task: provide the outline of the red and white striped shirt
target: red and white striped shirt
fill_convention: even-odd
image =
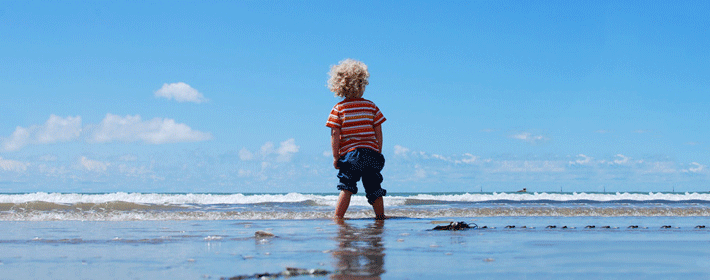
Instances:
[[[339,154],[341,156],[357,148],[368,148],[380,152],[380,148],[376,140],[375,127],[381,125],[386,119],[375,104],[371,101],[361,98],[347,99],[336,104],[331,111],[326,126],[333,128],[340,128],[340,145]]]

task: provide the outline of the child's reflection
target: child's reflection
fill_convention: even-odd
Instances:
[[[338,234],[336,238],[338,246],[332,253],[336,260],[335,267],[337,272],[331,277],[334,279],[380,279],[380,275],[384,273],[384,247],[382,243],[382,239],[384,220],[376,220],[371,224],[364,228],[357,228],[350,225],[343,220],[335,220],[339,227]]]

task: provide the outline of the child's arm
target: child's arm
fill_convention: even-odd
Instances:
[[[376,139],[378,145],[380,150],[379,151],[381,154],[382,152],[383,146],[383,138],[381,125],[377,125],[379,126],[374,127]]]
[[[336,170],[340,168],[337,166],[337,162],[340,156],[339,157],[340,143],[340,135],[341,131],[340,128],[331,128],[331,140],[332,152],[334,159],[333,164]]]

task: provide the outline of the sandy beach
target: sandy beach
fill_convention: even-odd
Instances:
[[[448,219],[417,219],[405,218],[380,221],[357,219],[337,223],[330,220],[188,221],[150,221],[102,222],[60,221],[32,222],[0,222],[5,231],[0,233],[3,255],[0,259],[0,279],[215,279],[251,276],[262,273],[279,273],[289,268],[315,269],[327,271],[326,277],[337,279],[428,279],[444,277],[457,277],[491,279],[527,278],[538,279],[697,279],[710,277],[709,260],[698,257],[710,254],[710,249],[706,246],[708,231],[694,227],[707,219],[694,217],[618,217],[612,218],[584,217],[502,217],[480,218],[459,217]],[[460,231],[430,231],[433,227],[446,220],[462,220],[489,228]],[[254,235],[258,231],[272,233],[274,237]],[[665,224],[673,225],[672,229],[660,229]],[[595,229],[584,228],[590,224],[597,225]],[[628,225],[639,225],[638,229],[629,229]]]

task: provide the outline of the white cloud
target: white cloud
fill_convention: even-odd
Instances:
[[[238,177],[251,177],[253,174],[253,172],[249,170],[239,169],[238,172]]]
[[[295,139],[291,138],[283,142],[281,142],[279,147],[277,151],[278,155],[277,157],[277,161],[281,162],[285,162],[290,161],[293,155],[299,151],[299,146],[295,145]]]
[[[432,154],[431,157],[435,159],[438,159],[443,161],[447,161],[451,162],[452,160],[450,158],[440,155],[436,154]]]
[[[478,158],[478,157],[473,155],[469,153],[466,153],[463,155],[467,157],[460,160],[456,160],[455,162],[458,163],[462,163],[461,162],[468,164],[472,164],[476,162]]]
[[[695,166],[688,169],[690,172],[697,173],[701,172],[706,166],[704,165],[702,165],[696,162],[692,162],[691,164]]]
[[[395,145],[394,148],[394,152],[395,156],[405,156],[408,154],[410,150],[407,148],[399,145]]]
[[[579,154],[577,157],[579,158],[574,161],[570,161],[569,164],[570,165],[590,165],[592,162],[592,158],[583,154]]]
[[[696,162],[692,162],[690,165],[694,166],[687,169],[683,169],[682,172],[687,173],[700,173],[707,167],[704,165],[700,164]]]
[[[155,118],[148,121],[143,121],[139,115],[132,116],[130,115],[123,117],[109,113],[106,116],[94,131],[90,141],[102,143],[116,141],[130,142],[141,141],[152,144],[158,144],[182,142],[192,142],[205,141],[212,138],[211,134],[194,130],[185,124],[177,123],[172,119]]]
[[[394,145],[394,155],[396,156],[405,158],[407,160],[417,161],[426,160],[438,160],[442,162],[458,164],[473,164],[479,161],[479,157],[473,155],[469,153],[465,153],[459,156],[456,155],[452,156],[445,156],[438,154],[432,154],[422,151],[412,151],[408,148],[398,145]]]
[[[296,139],[292,138],[285,141],[281,142],[277,149],[272,142],[268,142],[264,143],[257,154],[263,160],[262,164],[262,168],[266,168],[271,166],[270,161],[283,162],[287,162],[291,161],[292,157],[298,152],[300,147],[294,143]],[[254,159],[256,155],[247,149],[244,148],[239,151],[239,156],[241,160],[246,161]]]
[[[11,136],[8,138],[3,140],[3,147],[5,151],[13,151],[18,150],[30,143],[31,134],[29,130],[18,126]]]
[[[14,160],[4,159],[0,156],[0,169],[4,171],[23,172],[27,170],[27,167],[31,164],[24,162],[16,161]]]
[[[110,166],[110,164],[111,163],[94,160],[89,159],[84,156],[83,155],[80,159],[80,163],[83,168],[88,171],[97,172],[103,172],[107,170],[108,166]]]
[[[62,118],[55,115],[50,115],[50,117],[45,124],[41,126],[36,135],[37,142],[44,144],[72,140],[77,138],[80,136],[82,128],[82,121],[80,116],[73,117],[69,116],[65,118]]]
[[[62,178],[62,177],[66,178],[65,176],[71,172],[67,167],[63,165],[57,166],[48,165],[43,163],[38,165],[38,171],[39,173],[49,177],[55,177]]]
[[[524,141],[533,144],[538,142],[539,141],[547,140],[548,139],[541,135],[534,135],[528,132],[524,132],[516,134],[515,134],[510,137],[512,138]]]
[[[612,161],[613,164],[621,165],[625,165],[629,163],[630,159],[630,158],[621,154],[618,154],[614,157],[618,158]]]
[[[18,126],[9,138],[3,139],[2,147],[6,151],[15,151],[20,149],[29,144],[48,144],[57,142],[61,142],[73,140],[80,136],[82,129],[82,122],[80,116],[63,118],[52,114],[44,124],[40,125],[35,125],[25,128]]]
[[[427,177],[427,173],[419,164],[415,165],[415,171],[414,176],[419,179],[423,179]]]
[[[122,117],[108,113],[99,125],[90,125],[91,136],[85,139],[89,142],[96,142],[100,143],[116,141],[132,142],[141,141],[152,144],[157,144],[181,142],[194,142],[212,139],[212,134],[194,130],[185,124],[177,123],[172,119],[155,118],[144,122],[139,115]],[[26,128],[18,126],[10,137],[0,139],[1,149],[5,151],[16,151],[28,145],[36,145],[70,141],[79,139],[84,131],[82,127],[82,120],[80,116],[69,116],[64,118],[51,114],[49,118],[43,125],[33,125]]]
[[[264,157],[273,153],[274,153],[274,144],[271,142],[267,142],[260,148],[261,154]]]
[[[153,173],[150,168],[150,167],[142,165],[140,166],[131,166],[127,164],[121,164],[118,166],[120,174],[123,174],[128,177],[138,177],[146,174],[150,174]]]
[[[200,103],[208,101],[201,93],[187,84],[182,82],[167,84],[166,82],[160,89],[155,92],[155,97],[161,97],[169,99],[174,99],[179,102],[187,102]]]
[[[248,150],[246,148],[242,148],[239,152],[239,158],[244,161],[252,160],[254,157],[253,153],[252,153]]]

